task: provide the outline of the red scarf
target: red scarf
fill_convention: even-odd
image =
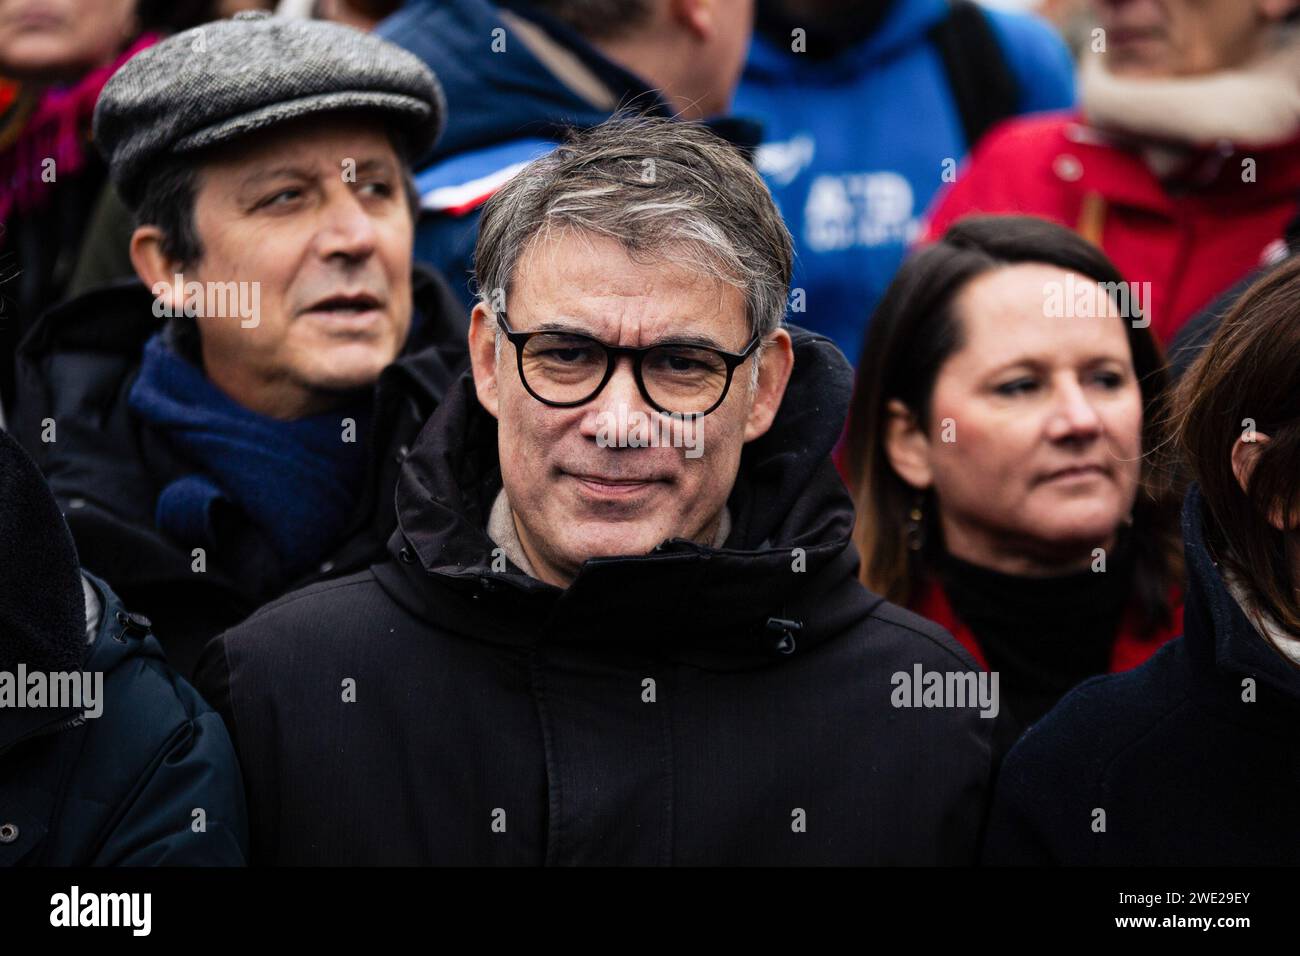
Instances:
[[[76,176],[85,166],[94,108],[103,87],[118,68],[139,51],[153,44],[161,37],[147,32],[138,38],[110,64],[91,70],[73,85],[51,88],[41,96],[11,147],[0,153],[0,222],[6,222],[13,211],[26,215],[46,205],[52,190],[43,177],[48,166],[46,160],[53,159],[56,181]]]
[[[1182,634],[1183,628],[1183,611],[1181,593],[1176,588],[1171,594],[1171,619],[1169,624],[1144,635],[1140,626],[1140,610],[1132,603],[1123,616],[1112,648],[1108,671],[1113,673],[1130,669],[1143,663],[1164,643]],[[941,586],[931,578],[917,599],[912,602],[910,609],[945,628],[969,651],[983,670],[989,670],[988,662],[972,631],[957,616]]]

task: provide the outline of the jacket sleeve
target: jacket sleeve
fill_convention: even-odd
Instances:
[[[200,702],[192,689],[185,687],[199,705],[201,711],[176,726],[155,754],[127,806],[93,861],[93,865],[112,866],[135,865],[245,865],[247,858],[248,826],[241,778],[233,746],[219,716]]]

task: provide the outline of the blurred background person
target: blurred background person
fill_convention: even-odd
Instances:
[[[1158,339],[1168,343],[1187,320],[1268,259],[1294,213],[1300,190],[1300,35],[1293,23],[1300,0],[1093,0],[1098,23],[1080,69],[1080,113],[1013,121],[990,133],[934,210],[928,235],[939,236],[959,217],[973,212],[1037,214],[1072,227],[1103,248],[1128,280],[1151,283],[1151,301],[1144,306]]]
[[[378,34],[418,55],[440,77],[448,103],[448,128],[417,176],[422,212],[414,246],[416,259],[440,269],[469,309],[477,300],[469,285],[480,209],[497,189],[529,161],[552,150],[570,128],[591,129],[622,109],[660,116],[702,121],[737,146],[753,149],[759,137],[756,125],[726,120],[752,28],[753,0],[429,0],[415,0],[377,27]]]
[[[0,225],[0,408],[14,399],[13,354],[20,337],[46,308],[100,280],[131,274],[127,248],[131,227],[130,219],[107,185],[105,167],[90,143],[90,121],[100,91],[111,75],[128,59],[163,36],[258,4],[251,0],[0,0]]]
[[[865,586],[939,623],[953,633],[986,669],[1000,673],[1005,745],[1086,676],[1136,666],[1179,631],[1176,512],[1153,478],[1143,452],[1159,443],[1153,408],[1163,393],[1166,372],[1150,331],[1135,327],[1096,284],[1121,281],[1114,267],[1096,248],[1062,227],[1027,217],[977,217],[959,224],[905,262],[878,309],[864,345],[847,429],[844,466],[857,508],[856,536]],[[1090,282],[1099,295],[1094,314],[1054,314],[1051,294]]]
[[[1073,64],[1063,43],[1047,24],[1026,14],[981,9],[971,0],[759,0],[756,30],[736,104],[736,115],[755,118],[763,125],[763,144],[756,159],[796,241],[794,320],[833,339],[851,360],[857,357],[869,315],[922,227],[921,216],[945,179],[990,126],[1010,116],[1042,110],[1061,110],[1073,106]]]
[[[992,863],[1123,865],[1300,865],[1300,822],[1295,813],[1296,770],[1300,762],[1300,458],[1300,260],[1293,259],[1247,291],[1175,391],[1172,420],[1180,462],[1195,478],[1183,508],[1188,577],[1185,635],[1133,672],[1090,680],[1069,695],[1008,755],[993,808],[986,853]],[[1103,792],[1107,817],[1103,831],[1089,826]]]
[[[1090,8],[1090,0],[978,0],[981,4],[994,9],[1036,13],[1054,25],[1072,51],[1080,50],[1094,24]]]
[[[0,109],[0,257],[0,277],[0,406],[11,405],[14,388],[13,355],[18,339],[40,312],[59,298],[71,272],[86,219],[106,173],[90,143],[91,115],[100,90],[121,63],[156,40],[157,34],[146,29],[137,0],[0,0]]]

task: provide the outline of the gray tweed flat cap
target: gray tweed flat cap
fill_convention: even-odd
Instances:
[[[137,206],[149,171],[160,158],[199,151],[290,119],[323,112],[357,108],[387,120],[404,141],[407,159],[413,163],[430,150],[444,127],[445,101],[438,80],[419,58],[391,43],[355,29],[330,22],[273,17],[257,11],[184,31],[138,53],[116,72],[102,90],[94,112],[93,135],[98,148],[109,164],[111,178],[127,205]]]

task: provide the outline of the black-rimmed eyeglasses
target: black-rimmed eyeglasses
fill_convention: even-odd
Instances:
[[[707,346],[669,341],[645,347],[614,347],[584,334],[565,331],[514,331],[509,327],[505,311],[496,313],[501,329],[516,349],[520,378],[526,390],[539,401],[553,407],[574,407],[587,403],[599,394],[613,376],[617,360],[623,355],[631,358],[635,381],[644,400],[659,413],[680,416],[703,416],[715,410],[725,399],[735,371],[757,348],[762,338],[756,335],[740,354]]]

